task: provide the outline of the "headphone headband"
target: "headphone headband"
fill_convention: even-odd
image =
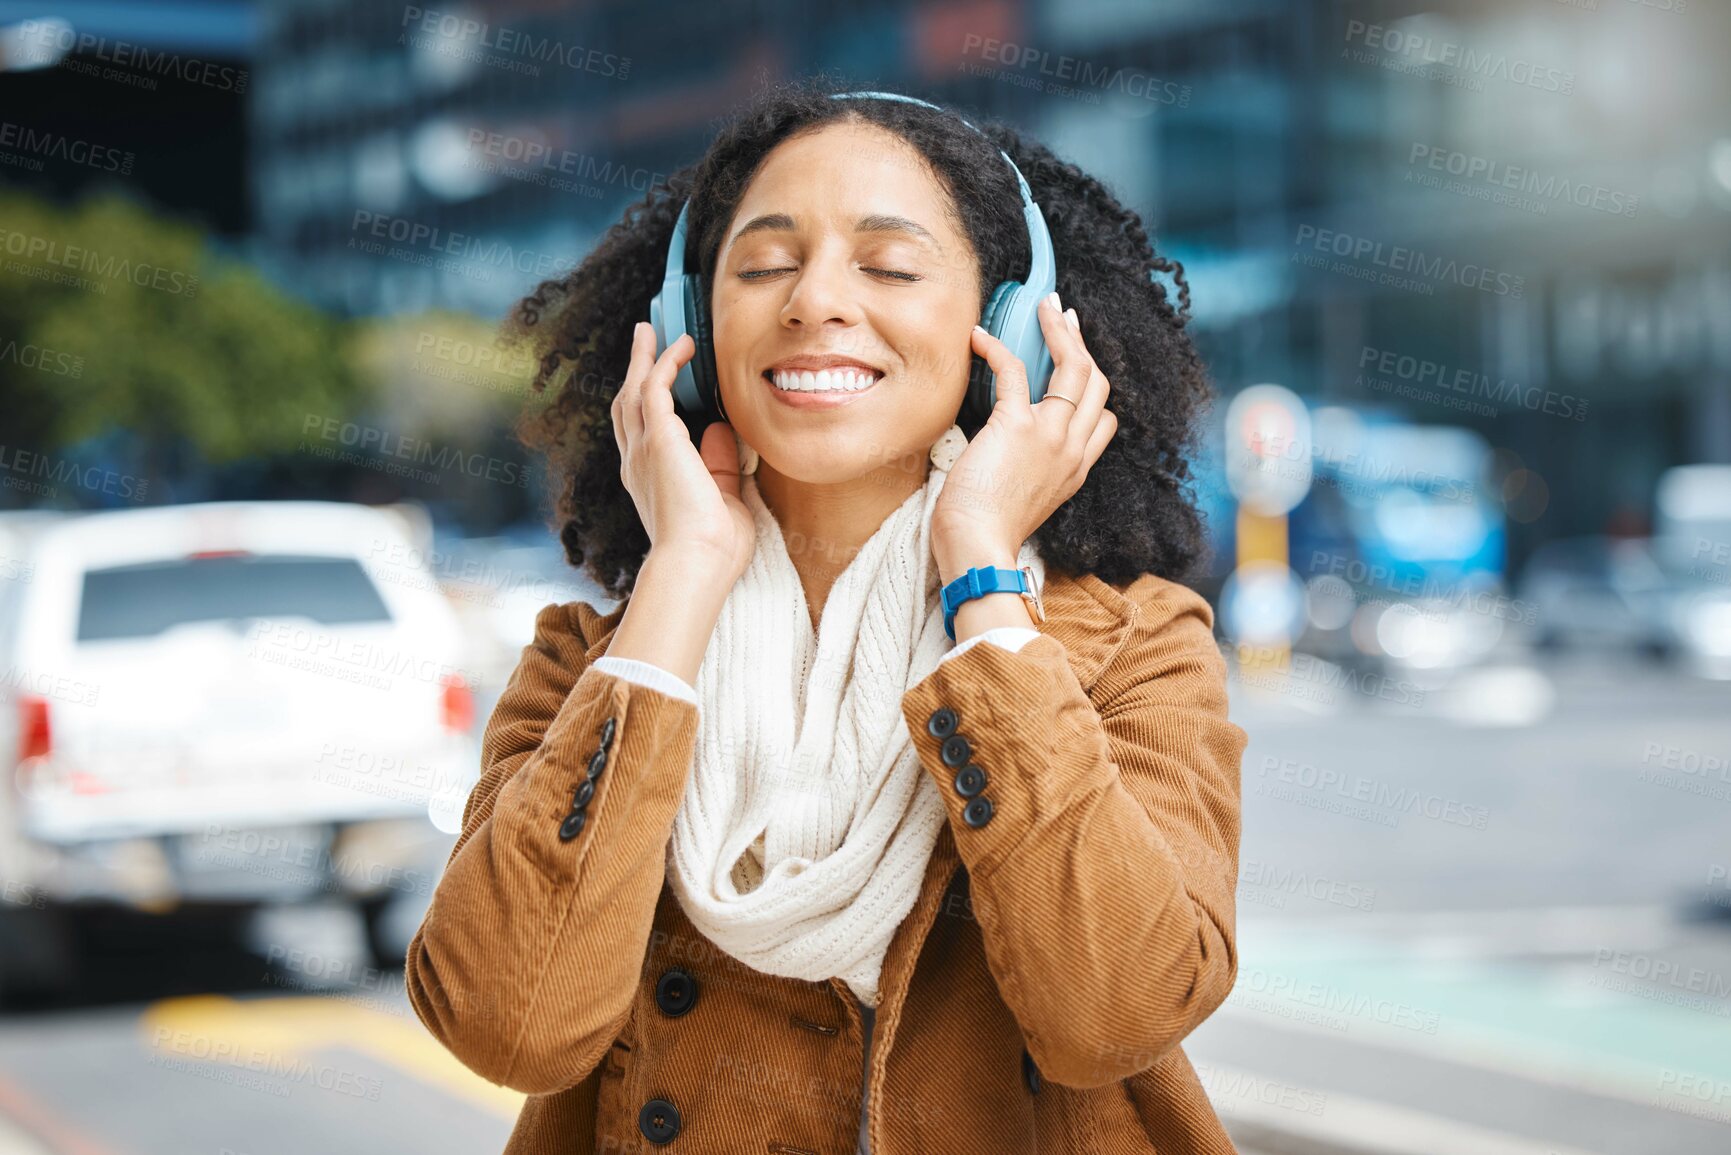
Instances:
[[[651,322],[658,339],[657,356],[687,331],[693,335],[697,348],[693,357],[678,369],[673,388],[677,408],[706,420],[727,420],[715,367],[708,305],[700,277],[684,271],[690,204],[688,199],[680,211],[667,250],[662,290],[651,301]],[[1054,366],[1037,315],[1038,304],[1056,288],[1056,262],[1048,226],[1033,197],[1028,182],[1005,150],[998,149],[1017,180],[1031,253],[1029,272],[1024,281],[1001,281],[988,300],[981,323],[989,333],[1005,343],[1027,368],[1031,402],[1042,400]],[[995,373],[975,354],[961,416],[973,416],[982,425],[995,402]],[[941,112],[948,111],[923,99],[884,91],[868,90],[830,94],[832,99],[883,99],[915,104]],[[971,130],[985,138],[981,129],[953,112]]]

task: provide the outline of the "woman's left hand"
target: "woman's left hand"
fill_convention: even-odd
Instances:
[[[1079,488],[1117,430],[1117,418],[1105,406],[1111,387],[1086,348],[1074,310],[1060,313],[1056,292],[1040,303],[1038,315],[1055,367],[1043,400],[1031,404],[1026,366],[1006,345],[976,325],[971,346],[995,372],[995,399],[990,418],[953,465],[932,514],[933,553],[966,550],[970,556],[1008,559],[1012,565],[1023,542]]]

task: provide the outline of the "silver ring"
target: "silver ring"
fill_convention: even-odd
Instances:
[[[1066,401],[1076,407],[1077,403],[1066,396],[1048,393],[1042,400],[1055,399]]]

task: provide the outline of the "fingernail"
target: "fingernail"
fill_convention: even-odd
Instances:
[[[1079,320],[1073,307],[1066,311],[1066,318],[1072,330],[1079,332]]]
[[[1061,305],[1059,295],[1055,290],[1048,295],[1047,300],[1055,311],[1061,311]]]

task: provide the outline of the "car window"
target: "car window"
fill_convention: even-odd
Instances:
[[[89,570],[84,575],[77,641],[148,638],[185,622],[301,615],[323,624],[390,621],[390,614],[374,584],[356,559],[324,556],[226,554]]]

